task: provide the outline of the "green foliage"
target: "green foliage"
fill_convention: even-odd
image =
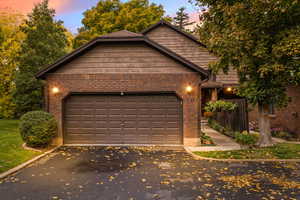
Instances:
[[[288,141],[292,141],[296,140],[295,136],[288,132],[284,131],[273,131],[271,132],[273,137],[275,137],[283,139]]]
[[[25,114],[21,117],[20,128],[20,133],[22,137],[22,138],[26,143],[28,146],[35,147],[43,147],[49,144],[52,140],[57,134],[57,123],[55,119],[51,114],[41,111],[33,111]]]
[[[188,12],[187,14],[186,9],[185,7],[181,7],[176,13],[176,15],[173,19],[173,22],[179,29],[184,30],[185,30],[186,27],[190,25],[192,25],[196,22],[190,22],[190,18]]]
[[[15,120],[0,120],[0,167],[0,173],[1,173],[10,169],[27,161],[40,154],[41,153],[33,151],[25,150],[22,146],[23,142],[19,132],[19,121]]]
[[[251,147],[255,147],[255,146],[257,143],[259,138],[259,134],[257,133],[249,133],[246,131],[245,131],[241,133],[240,132],[236,132],[235,135],[235,141],[240,144],[246,146]]]
[[[234,111],[237,107],[238,106],[234,103],[221,100],[217,100],[219,101],[212,101],[207,103],[204,109],[207,112],[219,112],[226,111],[224,112],[230,111]]]
[[[0,47],[0,118],[14,118],[16,113],[16,107],[13,101],[13,92],[15,89],[14,78],[15,80],[15,73],[18,65],[17,61],[16,61],[19,55],[18,52],[19,52],[21,43],[24,38],[24,34],[19,30],[19,25],[23,19],[23,15],[16,13],[8,13],[2,12],[4,13],[0,13],[0,29],[2,33],[0,33],[2,40]]]
[[[26,35],[24,40],[20,48],[18,60],[19,65],[19,69],[17,70],[15,82],[16,86],[16,89],[14,93],[14,102],[16,106],[18,116],[32,110],[40,110],[43,104],[43,94],[42,96],[43,83],[41,80],[37,80],[34,75],[43,67],[51,64],[66,53],[68,42],[65,28],[63,28],[62,21],[54,21],[55,11],[48,7],[48,0],[45,0],[41,3],[36,5],[26,21],[21,27],[21,31]]]
[[[213,129],[227,136],[232,138],[238,143],[242,145],[247,146],[252,148],[253,146],[254,148],[257,143],[259,138],[259,134],[257,133],[249,133],[246,131],[241,132],[243,133],[238,132],[234,132],[228,128],[224,127],[217,122],[216,120],[210,119],[208,121],[209,126]]]
[[[212,119],[208,119],[208,123],[209,127],[210,127],[215,130],[219,132],[232,138],[234,138],[234,133],[230,128],[224,127],[217,122],[217,121]]]
[[[130,0],[126,2],[122,2],[119,0],[100,0],[96,6],[88,10],[84,14],[84,18],[82,22],[84,26],[79,29],[79,33],[76,37],[74,41],[74,49],[86,43],[95,37],[117,31],[123,30],[125,29],[129,31],[136,32],[140,32],[148,27],[153,24],[157,22],[162,18],[164,14],[164,10],[162,6],[154,4],[155,3],[150,4],[148,0]]]
[[[259,143],[262,146],[271,145],[270,136],[270,119],[263,114],[270,112],[270,106],[279,107],[284,107],[290,102],[286,92],[288,86],[300,84],[300,76],[300,2],[297,0],[273,1],[251,0],[193,0],[199,5],[208,8],[201,17],[203,23],[199,28],[200,37],[209,49],[220,58],[209,66],[216,73],[222,70],[226,73],[233,67],[239,74],[240,84],[237,94],[247,99],[250,104],[258,105],[261,137]]]
[[[195,0],[201,5],[209,8],[203,15],[203,24],[199,30],[201,38],[211,50],[219,56],[220,60],[210,66],[216,72],[222,70],[226,73],[231,66],[238,71],[241,83],[238,94],[247,98],[250,103],[254,104],[269,105],[271,104],[279,107],[284,106],[289,102],[286,93],[286,86],[299,83],[300,77],[300,10],[300,4],[298,0],[275,1],[247,0],[243,1],[237,0]]]
[[[206,133],[203,133],[200,138],[201,140],[201,144],[204,145],[214,146],[214,145],[213,141],[211,137],[207,135],[204,134]]]
[[[271,147],[253,149],[241,150],[230,151],[206,152],[196,152],[196,154],[201,156],[206,157],[221,159],[299,159],[300,157],[300,145],[298,144],[277,144]]]

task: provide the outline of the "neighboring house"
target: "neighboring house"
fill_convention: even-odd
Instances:
[[[193,146],[199,144],[200,127],[204,104],[212,99],[235,97],[230,88],[238,84],[238,76],[234,71],[230,71],[227,75],[223,74],[212,76],[208,69],[208,64],[217,59],[196,38],[181,31],[165,21],[161,21],[148,29],[141,33],[134,33],[124,30],[99,37],[95,39],[59,60],[54,64],[43,69],[37,74],[37,78],[46,79],[45,95],[46,109],[55,116],[59,124],[59,134],[56,141],[57,144],[135,144],[188,145]]]
[[[300,86],[292,86],[287,88],[287,94],[290,98],[291,96],[291,101],[286,108],[275,110],[275,117],[271,119],[271,128],[275,130],[280,130],[287,131],[299,137],[300,139]],[[256,121],[257,123],[258,115],[257,108],[251,108],[249,114],[249,121],[251,122]]]

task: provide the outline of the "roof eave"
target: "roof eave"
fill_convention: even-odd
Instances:
[[[209,73],[207,70],[203,69],[182,57],[176,54],[170,50],[160,45],[146,37],[142,36],[137,36],[139,37],[98,37],[70,53],[63,57],[53,64],[49,66],[45,67],[36,74],[36,78],[41,79],[45,78],[45,75],[50,71],[67,62],[75,56],[81,53],[95,44],[99,42],[130,42],[128,41],[144,42],[163,53],[173,58],[173,59],[178,61],[184,65],[199,73],[204,79],[208,77]]]

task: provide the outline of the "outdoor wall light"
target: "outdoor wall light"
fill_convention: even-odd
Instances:
[[[186,92],[189,93],[191,93],[193,90],[192,86],[187,86],[186,88]]]
[[[52,90],[53,95],[54,94],[58,94],[59,92],[59,88],[57,87],[53,87]]]
[[[227,88],[226,89],[227,92],[232,92],[233,90],[233,88],[231,87],[229,87]]]

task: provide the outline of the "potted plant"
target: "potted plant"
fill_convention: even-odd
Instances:
[[[237,107],[238,106],[234,103],[221,100],[217,100],[219,101],[211,101],[207,103],[204,109],[205,111],[204,116],[209,118],[213,116],[216,112],[221,112],[223,111],[230,112],[234,111]]]

